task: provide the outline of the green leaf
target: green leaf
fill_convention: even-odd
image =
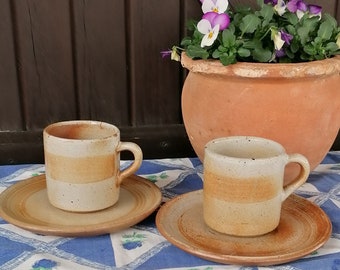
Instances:
[[[291,12],[288,12],[284,13],[282,17],[287,20],[288,24],[289,26],[289,24],[294,26],[297,25],[298,25],[299,21],[299,20],[296,14]]]
[[[340,49],[337,44],[340,31],[336,19],[328,14],[322,14],[322,17],[316,16],[311,16],[307,12],[303,17],[299,19],[296,14],[288,11],[281,16],[276,13],[272,5],[264,3],[264,0],[256,0],[258,4],[258,8],[237,6],[227,11],[230,18],[230,23],[227,29],[220,31],[214,43],[210,46],[202,48],[200,45],[204,35],[197,30],[197,21],[190,21],[187,26],[190,31],[190,36],[183,39],[180,46],[186,51],[189,57],[205,59],[211,58],[220,60],[225,65],[231,64],[236,61],[275,62],[293,62],[310,61],[330,57],[340,53]],[[273,30],[278,31],[284,31],[294,37],[289,44],[284,44],[285,56],[275,59],[275,52],[272,34]]]
[[[315,55],[317,54],[317,50],[315,48],[312,44],[307,44],[304,48],[303,50],[305,50],[303,51],[309,55]]]
[[[197,21],[198,20],[195,20],[191,19],[187,21],[186,26],[189,31],[194,31],[196,29]]]
[[[213,51],[212,56],[214,59],[218,59],[231,55],[235,55],[236,53],[236,48],[234,47],[230,47],[228,48],[221,45],[217,49]]]
[[[226,66],[232,64],[236,63],[237,61],[236,56],[234,55],[229,55],[225,53],[226,54],[223,54],[220,56],[220,60],[222,64]]]
[[[326,44],[326,50],[330,52],[336,52],[338,49],[339,51],[339,49],[338,45],[334,42],[330,42]]]
[[[245,32],[246,33],[253,33],[261,23],[261,21],[256,15],[252,14],[249,14],[244,17],[243,17],[242,21],[240,25],[240,29],[244,35]]]
[[[269,62],[272,58],[272,52],[270,50],[264,49],[263,48],[259,49],[258,48],[252,52],[253,59],[259,62]]]
[[[264,1],[262,0],[258,0],[256,1],[258,6],[262,8],[264,5]]]
[[[182,47],[186,47],[190,45],[192,42],[190,37],[184,37],[181,42],[182,43],[180,43]]]
[[[272,19],[274,14],[274,10],[272,6],[270,5],[263,5],[263,6],[259,13],[260,13],[260,14],[263,18],[262,26],[263,24],[264,26],[268,24]]]
[[[256,39],[252,39],[254,40],[249,40],[245,41],[242,47],[245,48],[250,49],[254,49],[258,48],[260,49],[262,48],[262,44],[260,40]]]
[[[243,48],[239,48],[237,51],[238,55],[243,58],[249,57],[251,54],[250,50]]]
[[[326,20],[327,21],[322,22],[317,33],[318,33],[318,37],[319,37],[323,40],[328,40],[330,39],[332,35],[333,29],[332,25],[330,21]]]
[[[301,19],[301,23],[304,28],[305,26],[306,31],[308,31],[310,33],[314,32],[317,27],[318,23],[319,25],[319,21],[318,17],[303,17],[303,19]]]
[[[222,54],[226,52],[225,48],[223,47],[222,46],[223,50],[223,51],[218,49],[214,51],[213,50],[212,57],[215,59],[219,59]]]
[[[300,48],[298,42],[296,41],[292,41],[290,47],[290,48],[292,52],[293,53],[294,53],[298,52],[299,48]]]
[[[287,57],[291,59],[294,59],[295,56],[294,52],[290,51],[292,50],[286,49],[285,52]]]
[[[202,48],[199,46],[189,45],[186,50],[186,54],[191,58],[197,58],[208,59],[209,55],[209,53],[206,49]]]
[[[231,47],[235,45],[235,42],[236,38],[233,32],[229,29],[225,29],[222,33],[222,40],[223,46],[227,47]]]
[[[292,25],[287,25],[286,30],[286,32],[294,36],[296,33],[296,27]]]
[[[229,48],[225,47],[221,45],[219,46],[218,46],[217,50],[214,51],[224,52],[228,52],[227,51],[231,49]]]
[[[190,45],[200,45],[202,39],[204,35],[202,34],[196,29],[192,34],[192,36],[190,37],[184,37],[181,42],[181,46],[185,48],[189,46]]]
[[[309,38],[309,34],[308,29],[307,27],[301,27],[297,29],[297,33],[300,39],[302,45],[306,44]]]
[[[323,14],[323,19],[324,21],[328,21],[331,25],[333,29],[337,29],[337,24],[338,26],[337,20],[329,14],[328,13],[324,13],[326,14]]]

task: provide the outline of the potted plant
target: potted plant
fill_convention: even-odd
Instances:
[[[229,8],[228,0],[201,0],[203,16],[199,21],[191,21],[188,25],[191,35],[183,39],[180,46],[176,46],[163,54],[171,54],[172,59],[180,61],[189,71],[183,87],[182,98],[182,112],[185,127],[192,145],[199,158],[203,159],[204,145],[210,140],[217,137],[237,135],[260,136],[278,141],[291,153],[296,152],[305,155],[309,160],[312,170],[320,163],[329,150],[338,133],[340,125],[340,60],[338,55],[340,51],[340,29],[336,21],[332,16],[322,13],[322,7],[315,5],[309,5],[302,0],[257,0],[258,7]],[[286,182],[290,182],[297,172],[296,168],[289,168]]]

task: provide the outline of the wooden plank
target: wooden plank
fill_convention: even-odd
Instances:
[[[138,144],[142,148],[144,159],[163,158],[196,157],[196,155],[191,146],[183,125],[165,125],[161,126],[139,127],[127,127],[121,129],[121,141],[132,141]],[[19,132],[15,131],[9,131],[7,132],[0,132],[0,165],[9,164],[32,163],[44,163],[42,136],[42,131],[23,131]],[[333,145],[331,150],[340,150],[340,133],[339,133]],[[131,155],[123,151],[122,159],[132,159]]]
[[[183,25],[184,27],[188,20],[196,19],[194,20],[200,20],[202,16],[201,3],[200,1],[196,0],[182,0],[182,6],[183,4],[182,12],[184,16]]]
[[[18,51],[18,59],[20,63],[20,71],[19,75],[22,88],[22,93],[24,100],[24,110],[27,129],[38,129],[52,122],[64,119],[77,118],[77,109],[75,105],[75,97],[73,75],[71,34],[70,29],[70,9],[68,0],[50,0],[46,1],[38,0],[13,0],[14,9],[16,16]]]
[[[112,122],[120,126],[164,125],[181,123],[180,106],[180,98],[183,70],[180,64],[160,57],[160,51],[179,43],[185,32],[185,24],[188,18],[199,18],[201,14],[199,0],[175,0],[163,2],[161,6],[157,0],[98,0],[1,0],[0,5],[0,12],[2,19],[0,23],[0,37],[2,41],[0,45],[0,56],[4,64],[0,66],[0,130],[40,129],[49,123],[65,119],[88,118]],[[324,6],[325,11],[340,15],[339,0],[311,0]],[[20,97],[24,108],[21,114],[20,107]]]
[[[121,128],[121,141],[131,141],[137,143],[142,149],[144,159],[158,158],[191,157],[196,156],[190,144],[183,125],[163,125],[165,126],[131,127]],[[0,132],[0,147],[1,151],[0,158],[0,165],[9,164],[32,163],[44,163],[42,136],[42,131],[27,131],[19,132],[11,131],[9,132]],[[122,159],[131,159],[132,155],[128,152],[124,151],[121,156]]]
[[[117,125],[129,125],[129,97],[127,77],[126,48],[125,33],[124,0],[90,0],[86,1],[82,0],[72,0],[73,26],[73,30],[75,50],[75,65],[79,102],[80,118],[101,120],[115,123]]]
[[[178,123],[181,121],[180,106],[180,94],[181,90],[180,81],[181,68],[179,63],[174,62],[168,59],[162,59],[160,55],[160,51],[170,48],[173,44],[177,44],[180,38],[179,34],[180,24],[180,0],[162,1],[161,5],[159,0],[128,0],[127,20],[130,22],[127,30],[130,53],[129,58],[130,58],[129,67],[131,83],[132,125],[147,125],[173,123]]]
[[[340,151],[340,130],[339,132],[336,139],[335,140],[332,146],[331,150],[336,151]]]
[[[0,53],[1,64],[0,65],[0,130],[14,130],[22,128],[21,113],[18,84],[17,80],[16,63],[15,47],[14,43],[13,30],[12,17],[10,5],[10,0],[2,0],[0,3]]]

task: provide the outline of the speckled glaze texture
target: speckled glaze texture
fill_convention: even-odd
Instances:
[[[340,125],[340,57],[306,63],[282,64],[250,63],[239,63],[227,66],[223,66],[220,62],[212,60],[192,60],[183,53],[181,58],[182,64],[189,72],[184,84],[182,94],[182,110],[185,127],[191,143],[199,158],[203,161],[205,144],[215,138],[229,136],[256,136],[271,139],[282,144],[288,153],[300,153],[307,157],[313,169],[320,163],[331,147],[338,133]],[[290,165],[286,173],[285,182],[287,183],[296,177],[298,170],[297,166]]]
[[[321,247],[330,237],[332,230],[331,222],[325,212],[319,207],[306,199],[293,194],[286,199],[283,204],[280,223],[276,230],[264,235],[255,237],[238,237],[216,232],[208,227],[203,220],[202,190],[189,192],[176,197],[162,206],[158,212],[156,219],[157,228],[166,239],[179,248],[189,253],[202,258],[220,263],[235,264],[246,266],[271,266],[275,264],[280,264],[297,259],[312,253]]]
[[[287,155],[283,147],[279,144],[270,140],[254,137],[227,137],[217,139],[210,142],[205,146],[204,169],[203,206],[203,212],[205,223],[211,228],[221,233],[239,236],[256,236],[265,234],[275,229],[278,225],[280,220],[282,203],[291,193],[305,182],[309,174],[309,165],[307,159],[299,154]],[[298,163],[301,167],[299,177],[283,188],[284,167],[291,162]]]
[[[49,200],[54,206],[65,210],[79,212],[87,212],[100,210],[111,206],[116,203],[119,197],[119,191],[120,185],[124,178],[133,174],[140,167],[142,160],[142,152],[138,145],[128,142],[120,142],[120,133],[118,128],[112,125],[106,123],[93,121],[79,120],[81,121],[68,121],[53,124],[45,128],[43,133],[46,173],[47,191]],[[131,166],[120,172],[120,152],[125,150],[131,151],[135,159]]]

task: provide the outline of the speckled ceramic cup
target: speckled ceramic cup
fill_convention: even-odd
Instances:
[[[310,171],[308,160],[300,154],[286,154],[284,148],[279,144],[273,141],[262,138],[238,136],[221,138],[211,141],[205,146],[204,167],[203,210],[204,221],[212,229],[222,233],[238,236],[256,236],[265,234],[274,230],[279,225],[282,203],[289,195],[306,181]],[[301,168],[300,176],[288,185],[283,187],[284,168],[290,162],[298,163]]]
[[[115,204],[119,197],[119,193],[120,185],[125,178],[136,172],[142,162],[142,152],[139,146],[131,142],[120,142],[120,130],[115,126],[107,123],[94,121],[79,120],[62,122],[52,124],[45,128],[43,132],[46,173],[47,192],[50,203],[54,206],[64,210],[78,212],[86,212],[95,211],[107,208]],[[134,160],[132,164],[124,170],[120,171],[120,152],[125,150],[133,152]]]

